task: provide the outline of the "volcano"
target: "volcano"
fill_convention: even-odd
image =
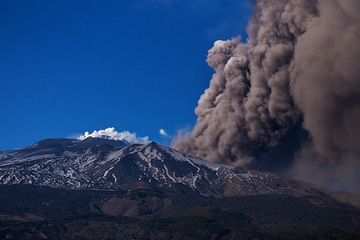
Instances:
[[[75,139],[45,139],[25,148],[0,152],[0,238],[5,239],[310,239],[360,239],[360,210],[357,205],[359,198],[353,194],[335,193],[318,186],[270,173],[212,163],[153,142],[145,144],[133,144],[123,141],[90,137],[82,141]]]

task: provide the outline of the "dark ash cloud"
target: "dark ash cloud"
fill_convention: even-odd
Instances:
[[[360,61],[360,0],[256,0],[254,12],[248,27],[249,38],[246,43],[237,38],[224,41],[217,41],[209,52],[207,62],[215,71],[209,87],[201,97],[195,111],[198,119],[192,132],[180,133],[174,143],[174,147],[212,161],[221,162],[244,166],[270,166],[279,164],[277,157],[259,157],[259,152],[264,155],[285,144],[294,129],[302,124],[308,135],[307,142],[287,167],[292,174],[304,179],[309,179],[310,169],[316,169],[321,183],[332,183],[338,181],[354,190],[353,181],[358,181],[356,174],[352,177],[346,176],[360,165],[360,69],[358,65]],[[342,173],[330,174],[337,169]]]

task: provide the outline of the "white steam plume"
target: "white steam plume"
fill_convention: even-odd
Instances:
[[[141,143],[141,144],[149,142],[149,137],[145,136],[146,137],[139,137],[135,134],[137,133],[132,133],[128,131],[124,131],[118,132],[115,128],[111,127],[110,127],[103,130],[96,130],[91,133],[87,131],[83,134],[78,137],[79,140],[83,140],[89,137],[98,138],[103,138],[115,140],[124,140],[130,143]]]

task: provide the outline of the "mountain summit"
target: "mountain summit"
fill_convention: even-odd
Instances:
[[[310,236],[314,239],[358,239],[360,235],[360,209],[342,201],[331,192],[316,186],[273,174],[213,163],[201,159],[152,142],[145,144],[131,144],[127,142],[101,138],[90,137],[83,140],[71,139],[45,139],[25,148],[0,152],[0,238],[13,239],[253,239],[306,239]]]
[[[66,189],[129,190],[139,188],[176,188],[175,186],[182,185],[204,196],[224,197],[276,193],[289,194],[317,195],[320,191],[303,183],[268,173],[247,170],[242,168],[235,168],[230,166],[211,163],[198,158],[152,142],[145,144],[131,144],[121,141],[89,137],[82,141],[73,139],[49,139],[43,140],[29,147],[18,150],[0,152],[0,184],[31,184]]]

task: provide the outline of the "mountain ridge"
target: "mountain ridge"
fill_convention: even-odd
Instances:
[[[270,173],[249,170],[242,168],[212,163],[201,159],[152,142],[145,144],[130,144],[122,141],[97,138],[88,138],[82,141],[74,139],[46,139],[20,150],[0,152],[0,184],[34,184],[58,188],[77,189],[130,190],[135,185],[148,185],[168,188],[175,184],[182,184],[205,195],[225,197],[275,192],[282,193],[311,192],[316,195],[316,191],[299,181],[283,177]]]
[[[339,195],[317,186],[274,174],[207,162],[201,159],[152,142],[145,144],[137,144],[98,138],[89,138],[81,141],[74,139],[45,139],[25,148],[0,152],[0,239],[84,239],[88,240],[127,239],[149,239],[153,240],[166,239],[259,239],[268,240],[345,239],[360,239],[360,209],[355,207],[357,198],[347,194]],[[345,201],[349,197],[353,201]]]

